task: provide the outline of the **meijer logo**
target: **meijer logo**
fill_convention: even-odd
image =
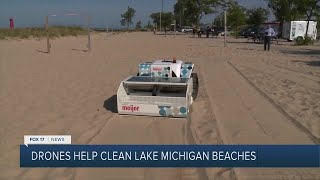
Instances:
[[[153,70],[156,71],[161,71],[163,69],[160,67],[153,67]]]
[[[139,106],[129,105],[123,105],[122,108],[122,110],[127,111],[136,112],[134,111],[139,111],[140,106],[139,108]]]

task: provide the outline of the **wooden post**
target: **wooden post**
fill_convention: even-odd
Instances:
[[[88,48],[88,52],[92,51],[91,50],[91,43],[90,32],[90,28],[89,15],[87,15],[87,26],[88,38],[88,42],[87,46]]]
[[[179,16],[180,16],[179,19],[180,17],[179,22],[179,27],[181,30],[182,24],[182,4],[180,1],[180,9]]]
[[[176,35],[176,20],[174,20],[174,38]]]
[[[110,32],[109,31],[109,26],[107,22],[106,27],[106,33]]]
[[[227,11],[225,11],[224,14],[224,47],[228,46],[227,45],[226,43],[227,29]]]
[[[47,53],[50,53],[51,45],[50,46],[49,32],[48,17],[47,15],[46,18],[46,28],[45,26],[46,30],[47,46]]]

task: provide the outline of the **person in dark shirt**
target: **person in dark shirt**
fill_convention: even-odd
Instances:
[[[195,27],[192,28],[193,36],[194,37],[196,32]]]
[[[206,36],[208,39],[210,34],[211,28],[210,30],[209,25],[206,30]]]

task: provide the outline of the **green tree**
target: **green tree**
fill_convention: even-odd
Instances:
[[[174,4],[174,18],[176,19],[177,25],[178,23],[180,27],[183,25],[187,25],[186,22],[186,18],[184,16],[184,5],[182,0],[178,0],[177,3]]]
[[[135,15],[135,13],[136,11],[132,8],[128,6],[127,11],[123,14],[121,14],[121,18],[122,18],[120,22],[122,23],[120,24],[124,26],[126,25],[127,27],[128,32],[129,30],[129,25],[132,24],[132,20]]]
[[[141,30],[142,28],[142,22],[139,20],[136,24],[136,30]]]
[[[193,24],[197,26],[195,27],[199,27],[199,25],[201,18],[205,15],[214,13],[216,9],[224,4],[226,0],[178,0],[176,4],[174,9],[175,15],[182,13],[184,18],[184,23]]]
[[[316,13],[320,11],[320,0],[296,0],[297,8],[297,9],[300,14],[304,14],[307,19],[307,27],[305,36],[307,36],[309,25],[309,21],[312,20],[310,19],[318,14]]]
[[[186,17],[185,10],[186,12],[186,5],[185,0],[177,0],[177,1],[174,5],[174,17],[178,25],[179,23],[180,27],[183,26],[191,26],[192,24],[191,20],[190,22],[190,17]]]
[[[252,25],[256,27],[260,26],[263,23],[268,20],[269,12],[268,10],[260,7],[261,8],[257,8],[251,9],[247,11],[248,19],[248,24]]]
[[[161,19],[162,23],[161,21],[162,28],[168,28],[171,24],[174,18],[173,13],[171,12],[163,12],[161,15]],[[160,24],[160,13],[158,12],[156,13],[152,13],[150,16],[150,17],[153,21],[153,23],[158,24]]]
[[[300,0],[266,0],[268,3],[268,7],[270,8],[276,19],[276,20],[281,22],[288,21],[296,20],[301,17],[301,12],[298,11],[297,3],[296,2]]]
[[[296,2],[298,0],[265,0],[268,2],[268,6],[271,10],[277,21],[281,23],[281,25],[279,31],[282,32],[282,28],[283,28],[282,24],[286,21],[291,21],[296,20],[301,16],[300,12],[297,11],[297,7]]]
[[[245,25],[246,23],[246,15],[245,13],[246,9],[238,4],[237,2],[232,2],[230,5],[229,9],[228,7],[227,20],[228,20],[227,22],[228,26],[232,26],[231,27],[236,33],[237,35],[240,26]]]
[[[153,29],[154,28],[150,21],[148,21],[147,26],[146,24],[144,28],[149,29]]]
[[[220,28],[224,27],[224,13],[221,13],[215,17],[213,22],[213,26],[218,27],[216,28]]]

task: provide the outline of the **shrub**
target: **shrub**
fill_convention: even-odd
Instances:
[[[294,44],[299,46],[300,45],[313,45],[314,43],[314,39],[308,36],[305,36],[304,38],[300,36],[296,38],[296,43]]]
[[[230,35],[235,37],[239,37],[240,33],[237,31],[232,31],[231,33],[230,31]]]
[[[13,38],[15,37],[25,39],[31,37],[37,38],[46,37],[47,33],[45,28],[39,27],[36,27],[32,28],[17,28],[13,30],[7,28],[5,29],[0,29],[0,39]],[[63,36],[74,36],[83,35],[87,34],[87,30],[80,27],[70,27],[56,26],[53,26],[49,27],[49,37],[52,38]]]

